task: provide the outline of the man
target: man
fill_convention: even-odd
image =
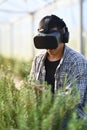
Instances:
[[[64,21],[58,17],[54,15],[49,15],[51,16],[46,16],[40,21],[38,31],[39,32],[38,35],[34,37],[34,44],[36,48],[41,49],[46,49],[47,51],[43,54],[36,56],[33,62],[32,67],[30,74],[30,80],[34,81],[37,80],[41,83],[39,84],[43,84],[44,81],[51,85],[51,90],[54,95],[55,93],[58,88],[65,87],[69,89],[70,88],[72,88],[73,84],[74,79],[75,80],[76,86],[81,95],[81,98],[77,106],[78,110],[81,110],[79,116],[80,117],[84,116],[84,114],[82,110],[82,105],[83,107],[87,99],[87,89],[87,63],[86,59],[82,55],[65,45],[65,43],[68,43],[69,38],[69,34],[68,29]]]

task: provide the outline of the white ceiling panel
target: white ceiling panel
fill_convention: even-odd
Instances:
[[[0,0],[0,23],[3,23],[12,22],[16,19],[18,19],[18,18],[23,16],[28,13],[29,15],[29,13],[31,14],[39,10],[46,5],[54,1],[55,0]]]

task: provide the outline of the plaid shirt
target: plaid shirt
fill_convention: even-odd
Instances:
[[[61,59],[59,64],[56,69],[54,77],[55,77],[55,91],[59,88],[64,86],[64,87],[68,88],[72,88],[74,79],[77,87],[77,88],[79,91],[81,95],[81,99],[79,103],[82,104],[84,104],[85,101],[87,101],[87,89],[86,91],[87,87],[87,63],[86,59],[82,55],[68,47],[68,46],[65,45],[65,48],[63,57]],[[45,81],[45,76],[46,72],[45,68],[44,63],[46,56],[47,53],[46,52],[44,53],[39,55],[35,57],[34,62],[33,60],[32,68],[30,74],[30,80],[34,81],[35,80],[39,80],[42,85],[43,81]]]

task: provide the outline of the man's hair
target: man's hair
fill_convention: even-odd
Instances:
[[[53,28],[56,27],[59,29],[57,30],[63,29],[61,28],[66,27],[66,25],[64,21],[60,18],[55,15],[48,15],[44,17],[43,17],[40,22],[39,25],[38,31],[39,30],[43,29],[48,31]]]

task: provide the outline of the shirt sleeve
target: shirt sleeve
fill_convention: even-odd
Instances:
[[[32,63],[31,70],[29,76],[29,81],[34,81],[35,80],[35,76],[36,64],[36,59],[35,57]]]

